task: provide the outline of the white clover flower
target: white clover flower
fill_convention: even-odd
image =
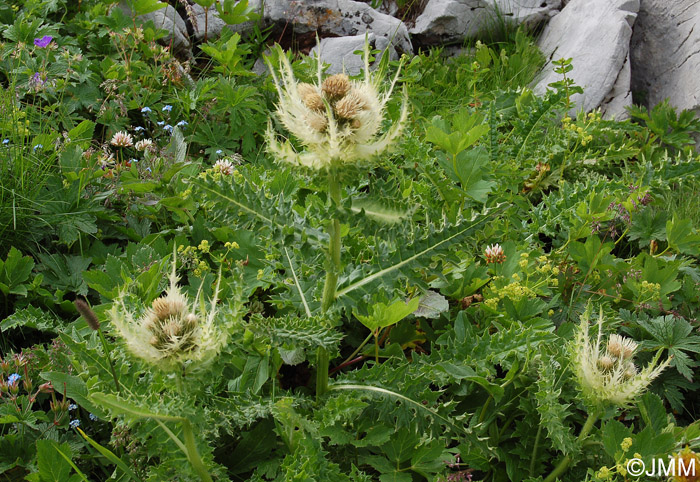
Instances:
[[[234,166],[229,159],[221,159],[216,161],[216,162],[213,166],[213,170],[220,173],[224,175],[229,175],[233,174],[234,170]]]
[[[338,74],[322,79],[322,63],[319,59],[316,84],[298,83],[294,77],[290,62],[278,46],[280,64],[278,73],[268,61],[279,95],[277,116],[286,129],[304,145],[305,149],[301,152],[296,152],[289,141],[279,141],[270,121],[266,135],[269,152],[279,159],[293,164],[320,170],[366,160],[387,150],[400,134],[408,114],[408,105],[405,88],[400,117],[383,137],[378,135],[385,115],[385,109],[398,79],[398,71],[386,92],[380,93],[381,77],[369,71],[369,44],[365,42],[364,55],[364,77],[362,81],[352,81],[344,74]]]
[[[506,258],[504,251],[500,244],[496,243],[487,247],[484,252],[486,259],[487,264],[490,263],[503,263]]]
[[[608,404],[624,407],[634,401],[648,386],[671,363],[671,357],[657,365],[658,357],[640,371],[631,360],[638,345],[631,340],[616,334],[610,336],[605,350],[601,345],[603,334],[603,314],[601,309],[598,321],[598,333],[594,344],[589,337],[589,309],[582,315],[580,326],[571,345],[571,359],[573,371],[584,398],[598,408]]]
[[[153,141],[150,139],[144,139],[137,141],[135,145],[136,150],[141,151],[143,151],[149,148],[153,145]]]
[[[133,139],[131,135],[125,131],[120,131],[115,133],[112,138],[110,143],[114,146],[119,147],[129,147],[133,146]]]
[[[170,284],[165,296],[155,299],[150,307],[137,319],[135,314],[126,307],[124,293],[116,300],[109,314],[112,322],[132,353],[142,359],[165,370],[172,370],[187,362],[200,366],[210,362],[228,341],[228,325],[216,317],[220,314],[217,308],[221,271],[212,298],[208,304],[201,298],[201,286],[194,301],[190,303],[187,297],[177,285],[175,252],[173,258],[172,271],[169,277]]]

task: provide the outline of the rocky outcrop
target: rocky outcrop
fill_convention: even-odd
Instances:
[[[634,23],[639,9],[639,0],[570,0],[567,6],[546,25],[538,44],[548,61],[534,85],[535,93],[545,93],[548,84],[559,80],[563,77],[553,71],[552,61],[564,58],[572,58],[573,71],[568,74],[585,92],[571,97],[576,106],[573,110],[581,109],[589,111],[602,105],[605,109],[606,117],[623,118],[626,114],[624,108],[630,101],[630,78],[628,57],[630,40]]]
[[[265,0],[264,16],[266,21],[284,27],[298,34],[317,32],[322,36],[336,36],[341,37],[354,36],[366,33],[373,33],[378,40],[382,38],[389,40],[396,50],[401,53],[412,53],[412,46],[407,27],[398,19],[379,12],[366,3],[350,0],[311,0],[299,1],[277,0]]]
[[[695,0],[643,0],[632,38],[631,46],[632,90],[639,95],[639,100],[650,108],[667,98],[674,107],[681,109],[692,109],[700,112],[700,82],[697,77],[700,70],[700,4]]]
[[[505,23],[518,25],[525,24],[532,26],[547,21],[558,12],[561,5],[561,0],[429,0],[422,14],[416,19],[414,27],[410,31],[413,38],[419,44],[433,44],[461,42],[466,39],[477,38],[483,34],[498,28]]]
[[[361,72],[364,66],[364,61],[362,57],[353,52],[364,49],[365,39],[365,35],[358,35],[349,37],[326,38],[321,40],[320,45],[313,48],[311,53],[318,55],[319,49],[321,53],[321,60],[325,63],[330,64],[326,72],[328,74],[334,74],[344,72],[350,75],[355,75]],[[368,35],[367,39],[374,48],[384,51],[388,51],[392,60],[398,59],[398,55],[388,39],[384,38],[377,39],[374,33]],[[381,60],[381,54],[376,57],[375,63]]]

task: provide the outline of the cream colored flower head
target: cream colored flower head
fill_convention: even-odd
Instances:
[[[598,323],[598,333],[594,343],[589,337],[589,323],[590,311],[588,310],[582,315],[580,326],[571,345],[571,358],[573,370],[584,399],[600,408],[607,404],[623,407],[633,402],[670,363],[671,357],[658,365],[658,357],[640,371],[634,363],[633,358],[638,345],[633,340],[614,334],[609,337],[607,342],[603,347],[603,313],[601,308]]]
[[[133,139],[131,135],[125,131],[120,131],[115,133],[112,138],[110,143],[114,146],[119,147],[129,147],[133,146]]]
[[[177,285],[176,264],[174,252],[171,273],[169,277],[170,285],[165,295],[158,298],[138,317],[125,306],[125,292],[117,299],[109,313],[111,320],[132,353],[145,361],[165,370],[172,370],[184,363],[190,362],[197,366],[204,365],[215,357],[228,340],[228,328],[222,320],[217,319],[218,311],[217,306],[221,272],[217,281],[213,296],[208,305],[201,297],[201,286],[194,301],[190,302]]]
[[[317,79],[314,84],[297,82],[288,59],[278,46],[279,72],[267,61],[275,82],[279,96],[277,116],[286,129],[304,145],[303,152],[296,152],[289,141],[281,141],[273,130],[270,121],[266,135],[269,152],[279,160],[318,170],[350,164],[369,159],[387,150],[398,139],[407,118],[408,106],[405,88],[400,117],[384,135],[379,135],[386,111],[386,107],[397,81],[398,71],[385,92],[380,92],[381,76],[370,72],[369,59],[369,45],[366,41],[364,51],[364,78],[360,81],[350,80],[346,74],[336,74],[322,79],[322,61],[318,61]]]

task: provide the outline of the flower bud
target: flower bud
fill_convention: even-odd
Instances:
[[[85,320],[89,327],[95,331],[99,330],[100,324],[96,314],[94,312],[84,300],[80,298],[78,298],[73,302],[77,310]]]
[[[50,381],[39,386],[39,392],[42,393],[53,393],[53,387]]]

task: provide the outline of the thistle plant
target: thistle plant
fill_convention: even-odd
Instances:
[[[279,61],[278,71],[267,61],[279,95],[276,113],[280,122],[304,146],[301,152],[296,151],[289,140],[280,141],[269,121],[266,137],[269,152],[278,160],[317,171],[326,176],[328,193],[332,205],[340,207],[342,188],[340,182],[339,170],[347,166],[360,164],[384,152],[396,141],[402,130],[408,114],[407,94],[405,88],[400,117],[387,132],[380,136],[387,104],[390,99],[398,79],[400,67],[384,93],[380,89],[383,77],[370,71],[370,49],[367,40],[364,47],[364,73],[362,81],[352,80],[344,73],[323,78],[322,64],[319,54],[315,84],[296,81],[290,62],[278,45],[277,50]],[[329,224],[329,244],[327,256],[327,269],[321,303],[321,311],[326,312],[335,301],[338,277],[341,264],[341,235],[340,220],[334,217]],[[316,394],[318,398],[327,391],[329,356],[326,349],[320,347],[317,352]]]
[[[638,345],[631,339],[615,334],[610,335],[606,345],[602,347],[603,328],[602,330],[603,314],[601,309],[598,321],[598,333],[594,344],[589,337],[589,316],[588,311],[581,317],[581,324],[572,345],[572,367],[583,398],[591,407],[593,411],[601,412],[607,405],[625,407],[635,400],[646,388],[671,363],[671,357],[659,364],[660,350],[656,355],[652,362],[639,371],[633,361]]]
[[[216,319],[218,312],[217,305],[221,275],[220,271],[212,298],[208,304],[202,299],[202,285],[192,303],[177,285],[179,279],[176,273],[176,254],[173,253],[172,271],[169,277],[170,284],[165,295],[154,300],[149,308],[139,316],[126,307],[126,292],[122,292],[109,313],[111,320],[132,353],[148,363],[166,371],[172,371],[187,364],[200,367],[213,360],[228,340],[228,330]]]
[[[581,317],[580,326],[570,347],[572,369],[583,399],[588,407],[588,417],[578,436],[579,442],[585,438],[605,409],[609,407],[625,407],[632,403],[671,362],[671,357],[660,363],[661,349],[657,353],[650,364],[638,371],[633,359],[639,344],[630,339],[616,334],[609,335],[607,342],[603,348],[603,313],[601,308],[597,323],[598,332],[594,343],[589,335],[590,306]],[[566,455],[543,482],[552,482],[566,470],[571,462],[571,457]]]

